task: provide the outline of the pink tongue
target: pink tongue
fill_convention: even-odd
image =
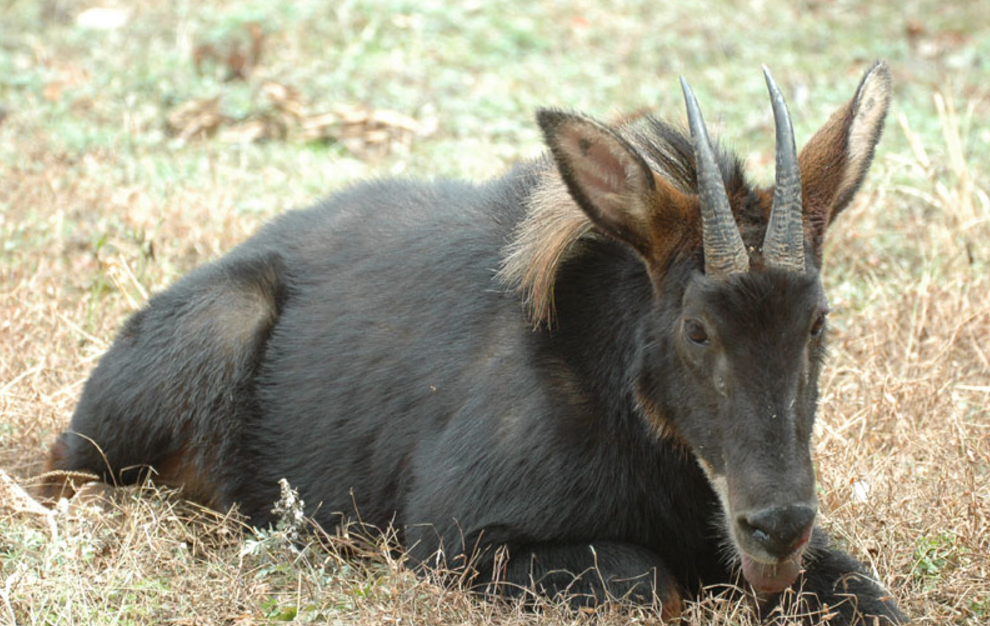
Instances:
[[[758,591],[766,593],[774,593],[782,591],[791,585],[796,579],[800,572],[801,556],[799,555],[775,565],[769,565],[757,562],[745,555],[741,555],[743,574],[747,581]]]

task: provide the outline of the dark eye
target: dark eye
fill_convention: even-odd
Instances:
[[[822,311],[818,316],[812,326],[810,331],[811,337],[815,338],[819,337],[824,329],[825,325],[826,317],[826,313]]]
[[[698,322],[694,320],[686,320],[684,323],[684,330],[685,334],[690,341],[696,344],[703,345],[709,342],[708,336],[703,326]]]

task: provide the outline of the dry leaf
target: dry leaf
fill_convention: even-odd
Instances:
[[[337,141],[358,158],[368,160],[381,158],[397,150],[407,151],[415,137],[424,133],[424,125],[411,117],[392,110],[376,109],[361,105],[335,105],[329,113],[306,114],[306,104],[301,94],[290,86],[272,80],[263,84],[260,91],[265,103],[249,115],[241,119],[232,119],[222,113],[220,97],[188,101],[178,106],[167,116],[168,130],[182,141],[210,136],[219,131],[221,141],[241,143],[284,139],[291,135],[299,135],[305,141]]]
[[[220,137],[222,141],[234,143],[247,143],[285,138],[288,133],[287,125],[277,116],[261,114],[234,124],[222,131]]]
[[[413,118],[391,110],[377,110],[359,105],[336,105],[331,112],[308,117],[302,123],[303,137],[308,140],[327,140],[338,141],[357,157],[364,159],[374,159],[383,157],[398,148],[407,150],[420,129],[419,123]]]
[[[262,87],[262,93],[268,100],[273,107],[290,115],[298,119],[303,117],[305,104],[301,95],[297,90],[289,86],[273,81],[268,81]]]
[[[167,115],[167,126],[170,133],[177,136],[181,142],[187,141],[191,138],[208,136],[213,134],[228,118],[220,111],[220,96],[211,98],[191,100],[180,105]]]
[[[0,468],[0,501],[15,512],[23,512],[44,515],[48,515],[51,510],[41,504],[30,495],[8,474]]]

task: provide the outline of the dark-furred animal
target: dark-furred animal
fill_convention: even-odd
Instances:
[[[414,562],[431,563],[440,553],[455,568],[470,554],[473,582],[492,592],[513,593],[526,586],[551,595],[565,591],[594,602],[611,595],[660,600],[667,617],[703,585],[748,583],[768,612],[792,588],[810,610],[828,605],[838,624],[904,621],[888,594],[814,526],[818,506],[810,445],[825,345],[828,305],[820,279],[824,234],[859,189],[873,157],[890,100],[889,70],[880,62],[867,71],[853,97],[797,152],[786,103],[767,71],[776,135],[776,180],[769,188],[749,183],[737,158],[712,145],[691,88],[682,80],[690,129],[684,132],[652,116],[615,127],[560,109],[537,114],[549,152],[487,183],[382,181],[357,185],[307,209],[285,213],[225,256],[185,276],[130,318],[86,384],[68,429],[53,443],[49,469],[93,472],[110,483],[132,483],[152,472],[156,481],[181,488],[187,497],[220,509],[237,504],[254,525],[269,524],[282,477],[299,490],[311,516],[328,530],[351,518],[378,529],[392,528]]]

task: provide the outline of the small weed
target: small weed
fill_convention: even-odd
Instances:
[[[288,622],[293,621],[297,618],[298,610],[296,606],[280,606],[277,598],[273,596],[267,599],[261,605],[262,612],[267,619],[280,622]]]
[[[969,607],[972,618],[981,618],[990,617],[990,596],[987,596],[980,599],[972,601]]]
[[[958,546],[956,538],[952,533],[942,532],[937,535],[918,537],[914,555],[915,565],[913,569],[913,575],[916,581],[930,585],[938,581],[954,568],[959,566],[965,557],[967,550]]]

